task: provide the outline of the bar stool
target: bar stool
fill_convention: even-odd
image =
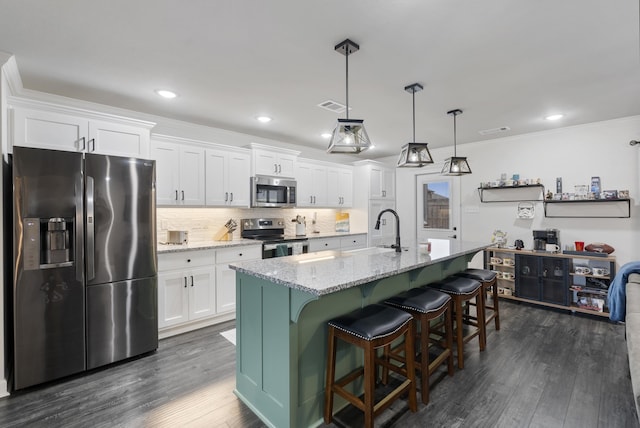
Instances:
[[[439,365],[447,363],[449,376],[454,375],[453,360],[451,297],[447,294],[434,289],[414,288],[387,299],[384,303],[406,311],[414,317],[416,326],[421,329],[417,336],[420,345],[418,351],[420,358],[415,360],[415,367],[421,371],[421,396],[423,404],[428,404],[430,388],[429,383],[429,376],[435,372]],[[430,344],[434,342],[441,343],[431,338],[430,332],[431,328],[431,321],[441,318],[444,314],[444,321],[436,325],[443,327],[445,339],[442,351],[430,363],[429,358]],[[399,346],[391,350],[385,349],[385,358],[387,355],[392,359],[403,362],[405,359],[397,353],[403,346]],[[387,373],[385,366],[383,377],[383,384]]]
[[[464,369],[464,359],[463,350],[464,344],[468,342],[477,336],[479,340],[479,350],[484,352],[486,340],[486,327],[484,321],[484,301],[481,283],[473,279],[469,278],[451,276],[440,281],[429,284],[426,286],[435,288],[452,296],[455,316],[455,330],[457,349],[458,369]],[[464,315],[463,302],[468,302],[472,299],[475,299],[477,311],[477,321]],[[463,327],[465,324],[475,327],[466,335],[464,334]]]
[[[499,302],[497,284],[497,273],[490,270],[470,268],[456,274],[454,275],[473,279],[481,282],[483,288],[486,294],[491,288],[492,304],[490,306],[485,298],[485,324],[488,325],[494,320],[495,326],[495,330],[500,330]],[[487,315],[487,309],[491,310],[491,315]]]
[[[414,328],[412,321],[413,317],[407,312],[381,304],[373,304],[328,321],[328,351],[324,411],[324,421],[327,425],[332,421],[333,405],[333,393],[339,395],[364,412],[365,427],[373,427],[373,421],[376,416],[404,393],[408,391],[409,407],[412,412],[417,412],[416,388],[414,368],[413,349]],[[337,338],[364,349],[364,366],[355,370],[338,380],[334,380],[335,372]],[[402,383],[377,403],[373,402],[376,379],[376,364],[380,364],[406,377]],[[407,356],[405,367],[392,366],[376,356],[376,349],[387,346],[404,335],[405,351]],[[348,391],[343,387],[364,375],[364,401]]]

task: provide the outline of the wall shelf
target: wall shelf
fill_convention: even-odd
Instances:
[[[544,201],[544,194],[545,190],[543,184],[532,184],[530,185],[494,187],[482,187],[478,188],[479,197],[481,202],[485,203],[502,202],[540,201]]]
[[[544,207],[545,217],[554,218],[630,218],[630,199],[597,199],[595,200],[548,200],[544,201]]]

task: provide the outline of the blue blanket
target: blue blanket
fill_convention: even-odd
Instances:
[[[628,276],[632,273],[640,273],[640,262],[631,262],[622,266],[611,283],[608,292],[608,305],[610,313],[609,320],[616,321],[624,321],[626,313],[626,285],[628,280]]]

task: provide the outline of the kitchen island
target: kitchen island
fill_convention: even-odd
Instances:
[[[236,270],[236,297],[237,301],[236,324],[236,395],[245,403],[267,424],[274,427],[306,427],[322,425],[323,396],[325,379],[327,320],[372,303],[376,303],[407,289],[424,285],[465,269],[473,256],[490,244],[432,239],[431,255],[421,253],[413,247],[399,253],[391,249],[371,248],[348,251],[326,251],[287,257],[232,264],[231,268]],[[361,364],[361,355],[350,348],[339,346],[336,370],[337,378]],[[339,409],[347,403],[337,397],[333,409]]]

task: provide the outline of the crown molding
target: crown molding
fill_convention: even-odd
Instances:
[[[21,94],[24,90],[23,84],[21,79],[16,61],[14,56],[10,54],[4,52],[0,52],[0,64],[2,64],[2,70],[8,86],[10,95],[17,95]]]

